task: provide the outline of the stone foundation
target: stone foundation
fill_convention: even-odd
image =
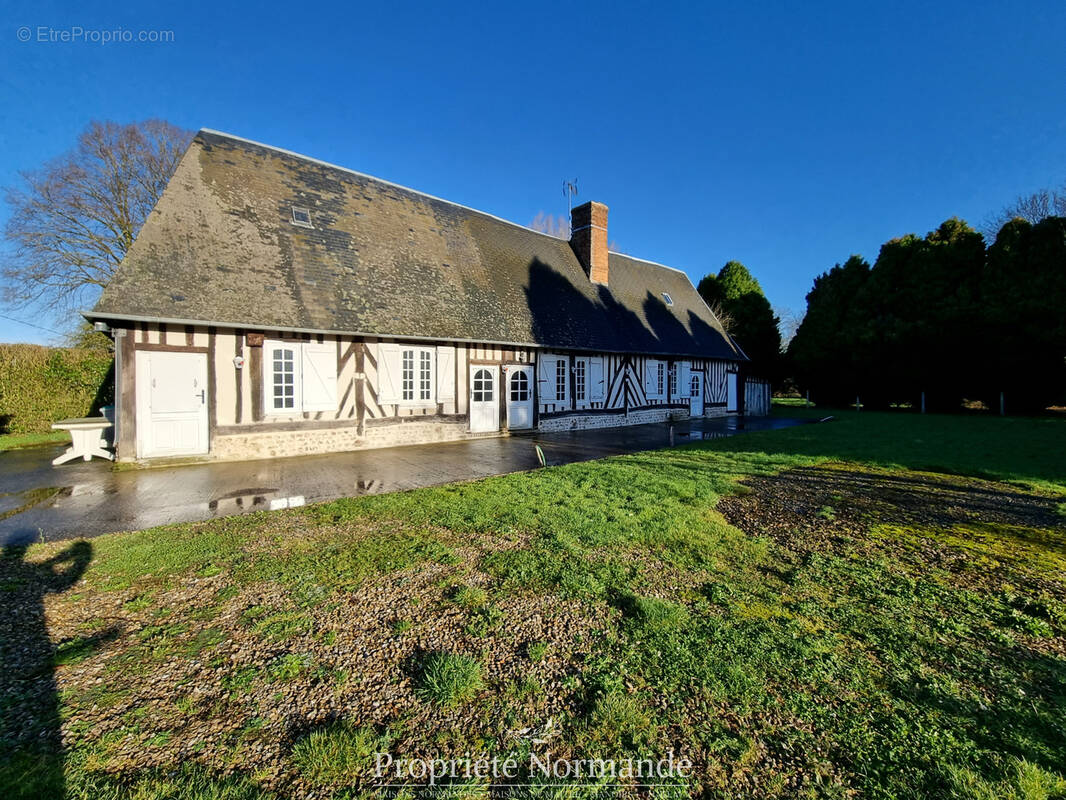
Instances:
[[[633,411],[628,414],[578,414],[544,418],[539,419],[538,432],[551,432],[608,428],[681,420],[690,418],[687,409],[669,408],[658,409],[654,408]]]
[[[284,431],[258,431],[250,426],[247,433],[216,435],[213,439],[209,458],[217,460],[248,460],[330,453],[404,445],[435,443],[502,435],[498,432],[472,434],[466,428],[467,422],[418,421],[414,420],[367,426],[363,436],[358,435],[356,426]]]
[[[247,432],[214,436],[208,460],[249,460],[320,454],[395,446],[447,442],[507,435],[506,431],[486,433],[469,433],[465,419],[445,421],[413,419],[408,421],[368,424],[363,436],[359,436],[355,424],[350,426],[281,431],[259,430],[250,425]],[[550,432],[618,427],[688,419],[688,409],[650,408],[623,414],[575,414],[540,419],[539,432]],[[720,417],[729,415],[723,407],[706,409],[705,417]]]

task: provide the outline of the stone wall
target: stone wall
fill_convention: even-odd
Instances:
[[[652,408],[632,411],[628,414],[579,414],[548,417],[541,417],[537,425],[539,432],[550,432],[618,427],[663,422],[672,420],[689,419],[688,409],[674,408]]]
[[[248,460],[319,454],[404,445],[434,443],[497,436],[501,433],[470,433],[464,419],[459,421],[424,421],[416,420],[367,426],[364,437],[357,434],[357,426],[277,431],[251,430],[247,433],[216,435],[212,440],[209,458],[220,460]]]

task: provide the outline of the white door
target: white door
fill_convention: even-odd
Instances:
[[[507,409],[508,429],[527,429],[532,427],[533,417],[532,371],[530,367],[511,367],[508,372]]]
[[[727,397],[726,412],[736,412],[738,399],[738,384],[737,386],[738,377],[737,373],[727,373]]]
[[[691,373],[690,384],[690,416],[703,416],[704,412],[703,388],[703,373]]]
[[[140,350],[136,354],[137,441],[138,457],[149,457],[205,454],[208,449],[207,354]]]
[[[499,427],[499,393],[497,389],[497,370],[496,366],[472,365],[470,369],[470,432],[484,432],[497,431]]]

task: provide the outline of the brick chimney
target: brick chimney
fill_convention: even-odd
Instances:
[[[572,229],[570,239],[570,243],[592,283],[608,285],[608,234],[607,229],[608,207],[601,203],[590,201],[572,210]]]

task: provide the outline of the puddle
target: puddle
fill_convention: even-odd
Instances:
[[[207,504],[208,510],[213,514],[222,516],[254,509],[256,510],[270,508],[269,496],[276,494],[278,490],[274,488],[246,488],[231,492],[213,499]]]
[[[16,515],[44,502],[51,500],[61,493],[70,491],[70,487],[43,487],[17,492],[0,494],[0,521]]]

